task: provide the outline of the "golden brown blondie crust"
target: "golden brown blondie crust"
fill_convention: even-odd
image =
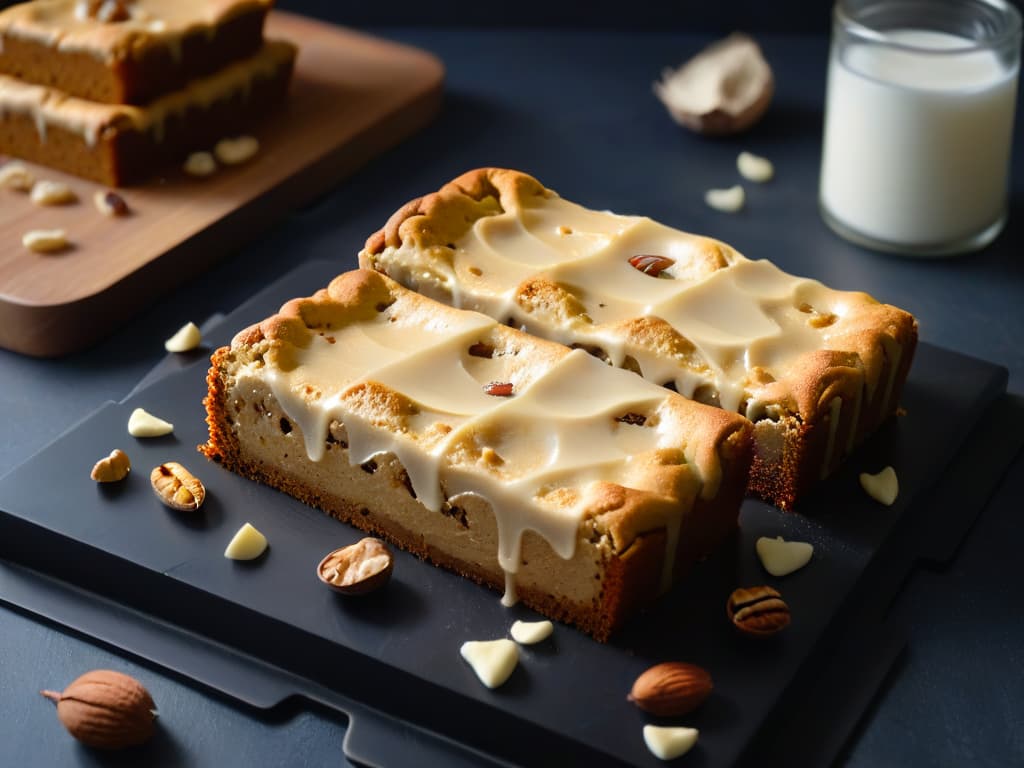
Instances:
[[[108,6],[121,9],[121,14],[106,22],[95,16],[109,13],[98,0],[38,0],[9,7],[0,13],[0,74],[56,89],[68,95],[100,103],[144,105],[161,96],[182,89],[189,81],[209,75],[236,60],[252,56],[261,46],[265,19],[273,0],[113,0]]]
[[[231,65],[214,75],[191,83],[186,89],[165,96],[146,107],[101,104],[65,97],[52,89],[31,85],[0,75],[0,152],[48,166],[111,186],[129,185],[144,181],[164,166],[181,162],[189,152],[212,147],[222,137],[249,132],[285,98],[297,49],[287,42],[270,41],[254,56]]]
[[[506,447],[518,440],[520,427],[533,435],[519,416],[485,416],[443,453],[441,483],[447,494],[439,509],[428,508],[425,487],[414,488],[411,471],[399,457],[405,436],[446,434],[443,414],[425,429],[422,422],[432,407],[368,373],[332,390],[318,373],[315,355],[360,356],[350,334],[408,334],[425,322],[459,325],[469,315],[480,328],[460,337],[457,362],[485,380],[493,375],[518,383],[527,398],[531,387],[551,387],[557,366],[581,359],[594,366],[587,356],[427,299],[374,272],[361,270],[342,275],[312,297],[288,302],[277,314],[237,334],[231,345],[214,352],[205,402],[210,439],[200,450],[232,471],[274,487],[359,528],[374,533],[427,560],[497,589],[508,586],[497,556],[508,511],[484,494],[447,496],[456,486],[447,470],[492,464],[483,474],[502,486],[519,476],[513,448],[501,458],[480,442]],[[751,454],[750,426],[742,418],[642,384],[657,409],[647,413],[648,426],[680,437],[674,443],[630,455],[626,477],[612,467],[603,481],[570,482],[549,495],[559,508],[580,510],[571,554],[556,552],[557,544],[532,530],[524,531],[516,586],[521,601],[550,617],[575,624],[598,639],[606,639],[630,614],[659,595],[734,531]],[[305,420],[279,399],[290,391],[268,382],[292,375],[306,409],[336,396],[344,407],[332,416],[321,458],[313,462],[307,453],[314,420]],[[396,446],[367,460],[354,455],[350,419],[371,423]],[[633,378],[596,364],[615,388],[624,382],[632,399]],[[611,440],[619,429],[641,430],[633,413],[626,424],[609,424]],[[446,345],[431,355],[432,365],[444,365]],[[552,423],[552,435],[564,434]]]
[[[392,215],[384,227],[368,238],[359,262],[441,301],[479,309],[538,335],[582,348],[667,386],[696,382],[685,395],[737,411],[755,423],[755,455],[749,490],[781,507],[789,508],[896,410],[917,342],[917,321],[908,313],[858,292],[833,291],[816,282],[788,276],[767,262],[751,262],[722,242],[670,229],[650,220],[589,211],[563,200],[535,179],[514,169],[480,168],[462,175],[435,192],[409,202]],[[700,323],[672,323],[651,310],[608,317],[605,294],[618,301],[616,282],[636,278],[615,271],[631,257],[668,255],[615,249],[615,237],[628,244],[633,229],[645,234],[632,239],[643,244],[671,242],[686,252],[661,274],[647,274],[647,289],[663,291],[659,278],[670,277],[681,285],[679,298],[725,284],[733,293],[723,293],[739,318],[754,310],[753,326],[769,318],[797,340],[788,357],[776,352],[780,364],[736,366],[715,381],[715,361],[692,331],[710,336]],[[566,246],[566,258],[540,262],[544,248],[558,249],[553,222],[568,216],[613,244],[587,254],[588,242]],[[766,287],[753,303],[741,304],[743,284],[761,281]],[[748,334],[729,317],[718,330],[725,336]],[[772,334],[750,332],[748,351]],[[579,228],[558,226],[558,236],[571,241]],[[777,285],[786,285],[788,304],[776,299]],[[501,274],[505,282],[486,282],[491,271]],[[575,267],[594,262],[588,275]],[[601,286],[599,275],[616,274]],[[526,261],[540,266],[517,271]],[[508,226],[483,227],[494,220]]]

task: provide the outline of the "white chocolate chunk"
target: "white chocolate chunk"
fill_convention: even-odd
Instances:
[[[48,180],[38,180],[32,187],[30,198],[34,204],[41,206],[52,206],[69,204],[77,201],[77,194],[65,183]]]
[[[213,174],[217,169],[217,164],[212,154],[208,152],[196,152],[189,155],[184,164],[183,169],[187,174],[198,177],[207,177]]]
[[[757,183],[763,183],[772,179],[774,175],[774,166],[768,159],[748,152],[741,152],[737,158],[737,167],[739,172],[744,178]]]
[[[165,341],[164,346],[167,351],[177,353],[189,351],[196,348],[201,344],[202,338],[199,328],[192,322],[189,322],[183,326],[170,338]]]
[[[135,408],[130,416],[128,423],[128,431],[131,436],[143,438],[163,436],[173,432],[173,424],[168,422],[153,415],[141,408]]]
[[[61,229],[53,230],[31,230],[21,237],[23,246],[32,251],[42,253],[51,253],[65,249],[68,243],[65,231]]]
[[[745,203],[745,192],[742,186],[738,185],[725,189],[710,189],[705,194],[705,202],[712,208],[719,211],[731,213],[737,212],[742,209]]]
[[[877,474],[861,473],[859,477],[861,486],[873,499],[886,506],[892,506],[898,495],[898,479],[894,467],[887,466]]]
[[[224,557],[233,560],[252,560],[258,558],[266,549],[268,545],[266,537],[247,521],[235,534],[224,551]]]
[[[242,136],[235,138],[226,138],[219,141],[214,148],[214,153],[218,161],[226,165],[237,165],[245,162],[252,158],[259,151],[259,143],[257,139],[251,136]]]
[[[484,685],[492,689],[502,685],[512,673],[518,662],[518,646],[511,640],[503,638],[498,640],[488,641],[466,641],[461,647],[460,652],[462,657],[468,662]]]
[[[643,729],[643,738],[650,751],[661,760],[670,760],[683,755],[691,749],[696,744],[699,734],[698,729],[683,727],[664,727],[647,724]]]
[[[781,537],[772,538],[766,537],[760,537],[757,541],[755,546],[757,554],[764,568],[773,576],[779,577],[787,575],[805,566],[811,559],[814,548],[810,543],[794,541],[786,541]]]
[[[551,635],[553,631],[553,625],[551,621],[546,620],[534,622],[525,622],[516,620],[512,626],[510,632],[511,636],[517,643],[526,645],[538,643],[542,641]]]
[[[4,188],[22,192],[28,192],[32,187],[34,182],[34,178],[32,174],[24,164],[12,161],[0,166],[0,188]]]

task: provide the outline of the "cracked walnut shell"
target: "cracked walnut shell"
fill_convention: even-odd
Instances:
[[[324,557],[317,568],[317,576],[323,583],[342,594],[351,595],[361,595],[375,590],[387,583],[393,571],[394,559],[389,549],[378,538],[366,537],[351,545],[335,550]]]

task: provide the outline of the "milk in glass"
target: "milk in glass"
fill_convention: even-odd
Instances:
[[[833,45],[829,71],[820,196],[826,217],[857,235],[899,248],[942,250],[1002,224],[1005,213],[1013,119],[1019,64],[1002,61],[994,51],[981,48],[968,38],[936,31],[900,29],[884,31],[884,43]]]

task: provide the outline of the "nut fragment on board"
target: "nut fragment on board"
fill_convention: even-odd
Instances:
[[[522,645],[536,644],[542,641],[551,635],[554,627],[551,621],[545,620],[533,622],[526,622],[518,620],[513,623],[510,633],[514,641]]]
[[[510,677],[518,662],[518,645],[511,640],[503,638],[491,641],[467,641],[460,647],[460,654],[470,665],[480,680],[486,687],[493,689],[503,684]]]
[[[661,81],[654,83],[654,91],[677,123],[697,132],[709,135],[735,134],[747,129],[759,120],[769,106],[774,90],[774,80],[771,69],[756,42],[747,35],[736,33],[711,45],[677,69],[665,68]]]
[[[727,617],[739,631],[750,636],[765,637],[778,633],[790,624],[791,618],[790,610],[778,591],[768,586],[756,586],[756,587],[736,589],[730,596],[727,602]]]
[[[173,432],[173,424],[157,417],[142,408],[135,408],[131,414],[128,423],[128,432],[132,437],[146,438],[163,436]]]
[[[217,163],[213,156],[210,152],[201,151],[190,154],[185,161],[183,168],[187,174],[197,177],[208,177],[217,171]]]
[[[863,473],[859,474],[860,485],[871,498],[886,506],[891,506],[898,496],[899,488],[897,474],[892,466],[887,466],[876,474]]]
[[[671,760],[685,754],[693,748],[697,742],[700,733],[696,728],[680,727],[665,727],[648,724],[643,727],[643,738],[649,750],[658,758],[662,760]]]
[[[151,695],[141,683],[131,676],[111,670],[94,670],[81,675],[62,692],[43,690],[40,694],[56,703],[58,718],[73,737],[87,746],[100,749],[119,749],[144,743],[153,735],[155,728],[156,708]]]
[[[627,699],[643,710],[659,716],[675,716],[687,714],[696,709],[713,691],[713,683],[710,673],[700,666],[683,662],[664,662],[651,667],[639,676],[632,687]]]
[[[171,508],[180,511],[194,511],[199,509],[205,500],[206,491],[201,481],[193,475],[182,465],[176,462],[164,462],[152,470],[150,478],[153,490],[162,503]]]
[[[24,234],[22,238],[22,245],[29,250],[39,253],[54,253],[66,249],[69,245],[66,233],[62,228],[52,230],[32,230]]]
[[[27,167],[22,163],[15,161],[10,161],[0,166],[0,188],[22,192],[26,192],[30,191],[35,181],[34,177]]]
[[[166,351],[176,353],[186,352],[196,349],[202,343],[202,336],[198,327],[192,322],[188,322],[183,326],[171,337],[165,341],[164,346]]]
[[[388,582],[393,571],[394,563],[393,555],[383,542],[373,537],[365,537],[354,544],[334,550],[323,558],[317,567],[317,576],[324,583],[342,594],[351,595],[361,595],[378,589]]]
[[[95,463],[90,475],[91,479],[99,483],[108,483],[121,481],[129,474],[131,467],[130,459],[126,453],[120,449],[115,449],[106,457]]]
[[[748,152],[741,152],[737,158],[737,168],[740,174],[745,178],[756,183],[764,183],[772,179],[774,175],[774,166],[768,159]]]
[[[246,162],[256,155],[259,149],[259,141],[253,136],[240,136],[238,137],[221,139],[216,145],[213,151],[218,161],[226,165],[237,165]]]
[[[755,545],[756,552],[765,570],[773,576],[780,577],[794,572],[805,566],[810,560],[813,554],[814,548],[809,542],[787,541],[780,536],[775,538],[759,537]]]
[[[723,189],[711,189],[706,191],[705,196],[705,201],[707,205],[714,209],[722,212],[733,213],[740,211],[743,207],[745,203],[745,192],[742,186],[735,185],[731,187]]]
[[[76,193],[67,185],[61,182],[49,180],[39,180],[34,183],[31,190],[30,197],[33,203],[40,206],[54,206],[71,204],[78,200]]]
[[[243,561],[253,560],[259,557],[266,551],[268,544],[266,537],[247,521],[235,534],[224,551],[224,557],[229,559]]]
[[[124,198],[118,193],[108,190],[96,190],[93,196],[93,202],[98,211],[104,215],[110,217],[121,217],[126,216],[130,213],[130,209]]]

